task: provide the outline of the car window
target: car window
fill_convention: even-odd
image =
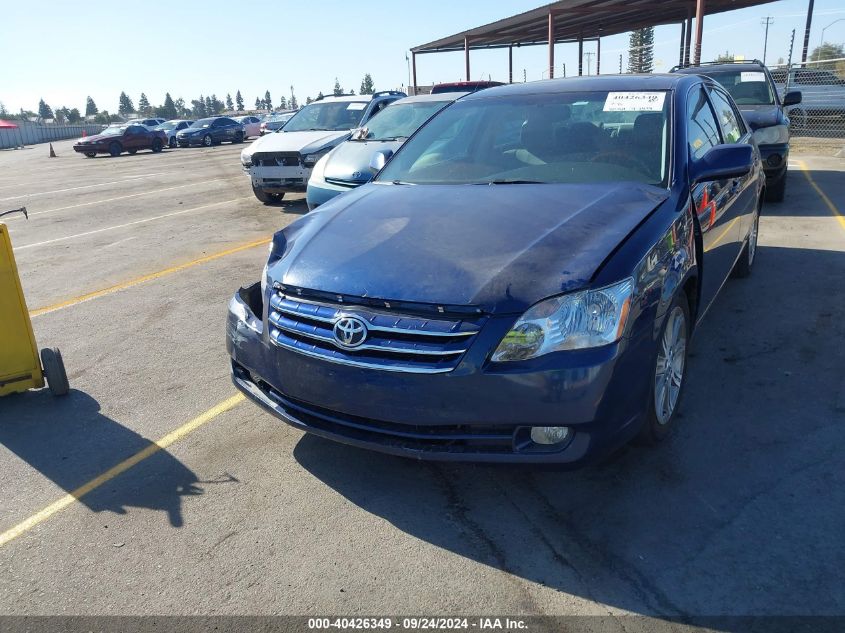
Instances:
[[[709,149],[720,143],[719,127],[708,100],[702,88],[697,86],[689,95],[687,111],[688,141],[691,156],[695,159],[701,158]]]
[[[743,134],[743,130],[733,107],[730,103],[728,98],[720,91],[716,89],[709,90],[711,101],[718,116],[724,139],[726,143],[737,143]]]

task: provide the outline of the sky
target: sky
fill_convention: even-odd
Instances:
[[[547,4],[545,0],[389,0],[298,0],[230,2],[215,0],[171,2],[151,0],[138,4],[90,0],[82,4],[51,0],[39,4],[37,12],[28,3],[4,3],[0,59],[0,101],[10,112],[24,108],[35,111],[41,97],[54,108],[65,106],[83,111],[88,94],[101,110],[117,111],[119,92],[126,91],[136,104],[143,91],[154,106],[162,103],[166,92],[189,103],[200,94],[224,98],[240,89],[248,108],[269,89],[275,104],[282,93],[289,99],[292,85],[298,100],[332,91],[336,76],[344,89],[358,91],[364,74],[371,73],[377,89],[404,88],[410,79],[405,54],[411,47]],[[791,30],[796,28],[795,59],[800,56],[808,0],[779,0],[762,6],[704,17],[703,61],[726,51],[749,58],[763,57],[764,29],[760,19],[771,15],[767,62],[787,57]],[[826,42],[845,43],[845,4],[840,0],[816,0],[810,47],[818,45],[824,26]],[[463,52],[418,56],[418,84],[464,80]],[[548,75],[546,46],[514,49],[514,80],[539,80]],[[507,81],[507,49],[471,52],[471,77]],[[666,70],[678,62],[679,25],[657,27],[655,37],[656,71]],[[602,71],[618,71],[619,54],[627,54],[627,34],[602,39]],[[577,44],[556,45],[556,75],[577,73]],[[586,42],[584,52],[594,51],[594,45]]]

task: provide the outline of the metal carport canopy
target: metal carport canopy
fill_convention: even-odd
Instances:
[[[466,55],[467,77],[469,81],[469,50],[477,49],[510,48],[514,47],[588,40],[626,32],[644,27],[685,22],[687,56],[688,60],[691,23],[693,17],[697,18],[696,31],[695,62],[699,62],[702,20],[705,13],[712,14],[769,3],[774,0],[673,0],[661,2],[656,0],[560,0],[544,6],[422,45],[410,48],[415,61],[417,54],[465,50]],[[553,76],[553,47],[549,45],[550,76]]]

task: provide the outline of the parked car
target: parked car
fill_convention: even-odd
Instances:
[[[242,125],[244,133],[244,139],[251,137],[256,137],[260,135],[260,119],[253,115],[244,115],[246,116],[233,117],[233,119]]]
[[[176,136],[179,131],[187,128],[194,122],[190,120],[177,120],[165,121],[152,129],[163,131],[167,135],[169,148],[175,148],[177,145],[177,141]]]
[[[468,93],[446,93],[415,96],[400,99],[384,109],[353,134],[351,139],[341,144],[324,156],[315,166],[308,181],[305,200],[310,211],[338,195],[369,181],[375,175],[370,165],[371,158],[377,152],[388,158],[422,125],[443,108]]]
[[[167,138],[164,132],[151,130],[143,125],[126,125],[124,126],[109,126],[99,134],[81,138],[73,146],[74,150],[90,158],[94,157],[99,153],[107,153],[114,157],[118,156],[125,151],[132,155],[143,149],[149,149],[156,153],[160,152],[167,143]]]
[[[688,341],[729,274],[748,275],[755,261],[758,219],[765,179],[753,136],[725,89],[705,76],[678,74],[580,77],[495,87],[464,97],[435,116],[398,150],[372,182],[357,188],[275,233],[262,281],[238,291],[229,302],[227,341],[234,384],[252,401],[297,429],[356,446],[426,460],[579,464],[608,454],[637,435],[649,443],[664,438],[676,422],[687,371]],[[717,119],[714,111],[725,100],[734,116]]]
[[[674,68],[672,72],[701,74],[716,80],[727,90],[751,127],[763,159],[766,176],[766,200],[771,201],[782,201],[785,195],[790,139],[789,119],[783,109],[802,102],[802,92],[790,90],[781,100],[772,77],[765,65],[759,61],[755,61],[711,63],[695,67]],[[731,116],[725,102],[715,104],[721,116]]]
[[[827,69],[799,68],[772,70],[772,77],[780,94],[784,94],[788,90],[800,89],[802,96],[801,104],[787,108],[787,113],[793,126],[799,129],[805,129],[814,122],[837,120],[841,122],[845,119],[845,79]]]
[[[439,94],[453,92],[473,92],[491,87],[505,85],[501,82],[495,81],[465,81],[461,82],[455,82],[435,84],[432,88],[431,94]]]
[[[129,125],[133,124],[138,125],[142,125],[151,129],[152,129],[166,122],[166,119],[162,118],[140,118],[138,119],[132,119],[128,120],[126,124]]]
[[[177,142],[181,148],[196,145],[202,145],[207,147],[224,142],[241,143],[244,139],[244,132],[241,124],[228,117],[208,117],[196,121],[189,127],[177,133]]]
[[[340,143],[348,139],[353,129],[361,126],[385,106],[407,95],[396,91],[385,91],[369,95],[349,95],[325,97],[303,107],[278,132],[264,135],[242,151],[241,160],[245,172],[249,175],[255,196],[266,205],[279,200],[289,191],[305,191],[313,167],[320,158]]]
[[[262,136],[267,133],[277,131],[282,128],[293,116],[296,112],[290,112],[278,115],[272,115],[264,118],[259,124],[259,135]]]

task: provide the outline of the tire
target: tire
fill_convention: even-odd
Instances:
[[[244,134],[241,132],[237,132],[234,139],[232,144],[238,144],[243,143],[244,139]]]
[[[754,218],[750,232],[741,254],[734,267],[731,275],[737,278],[745,278],[750,276],[755,259],[759,224],[759,212],[756,212]]]
[[[68,394],[69,390],[69,383],[60,351],[56,348],[43,348],[40,353],[43,371],[45,377],[49,388],[51,392],[54,396],[63,396]]]
[[[203,138],[203,145],[206,147],[211,147],[213,143],[212,137],[210,135],[206,134]]]
[[[253,185],[252,189],[254,194],[258,200],[267,205],[275,203],[280,201],[284,198],[284,193],[275,194],[266,192],[261,189],[256,187]]]
[[[112,142],[109,146],[109,154],[113,157],[117,157],[122,153],[122,149],[121,145],[117,142]]]
[[[175,148],[176,146],[176,138],[175,136],[171,136],[168,140],[167,142],[167,146],[171,149]]]
[[[130,155],[134,155],[136,154],[138,150],[135,148],[131,149],[129,149],[128,152]]]
[[[691,323],[688,303],[683,290],[679,290],[670,306],[657,343],[658,348],[652,373],[649,401],[646,417],[637,439],[640,444],[654,445],[666,438],[670,433],[677,415],[685,383]],[[675,368],[669,370],[668,365]]]
[[[765,202],[783,202],[785,195],[786,181],[787,177],[785,172],[778,180],[766,187],[765,198]]]
[[[89,158],[93,158],[97,155],[96,154],[95,152],[85,152],[85,154],[84,155]]]
[[[153,153],[159,153],[161,152],[163,148],[163,144],[161,140],[157,138],[153,140],[153,141],[151,149]]]

